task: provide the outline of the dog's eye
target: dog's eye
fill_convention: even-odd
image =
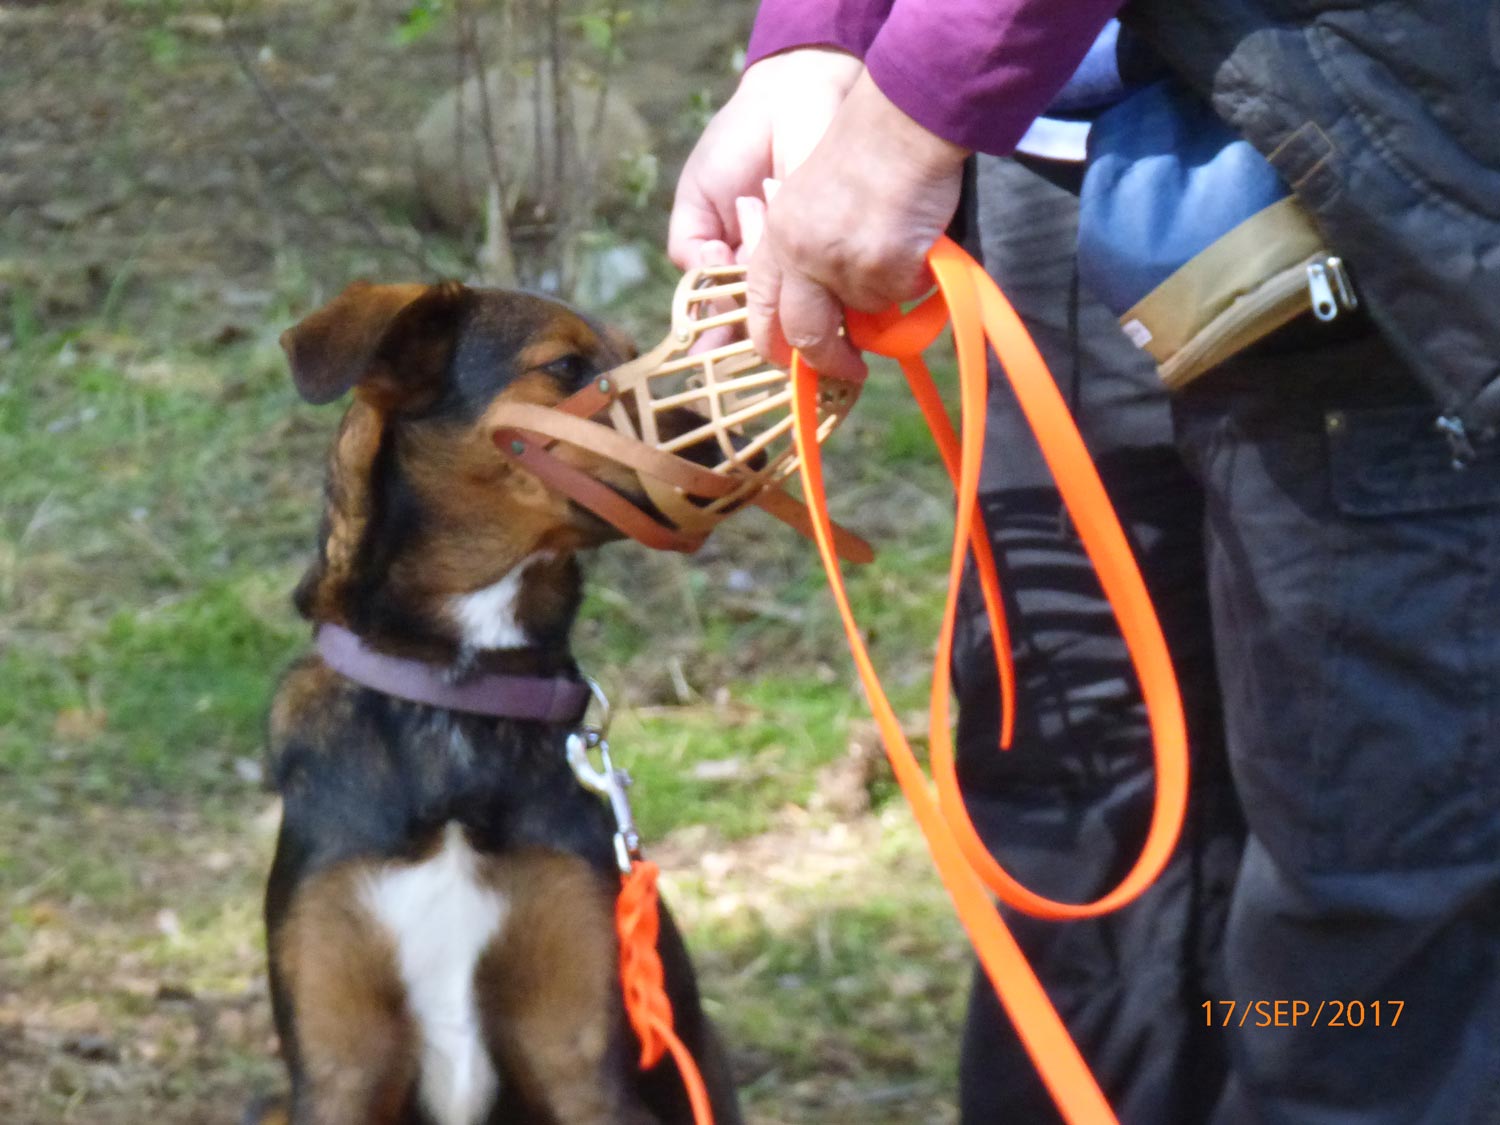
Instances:
[[[593,374],[593,366],[583,355],[572,353],[558,358],[542,365],[541,370],[545,371],[567,385],[579,385]]]

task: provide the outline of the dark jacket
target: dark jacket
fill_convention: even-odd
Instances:
[[[1331,244],[1352,266],[1360,292],[1377,323],[1434,394],[1442,412],[1478,433],[1500,427],[1500,0],[1133,0],[1121,18],[1179,73],[1211,99],[1216,111],[1267,156],[1311,212]]]

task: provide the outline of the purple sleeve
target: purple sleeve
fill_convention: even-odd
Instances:
[[[746,67],[780,51],[803,46],[826,46],[839,48],[862,59],[892,8],[892,0],[762,0],[752,30],[746,52]]]
[[[896,0],[882,26],[863,56],[870,76],[892,102],[929,131],[966,148],[1007,155],[1036,116],[1040,114],[1073,73],[1104,26],[1123,5],[1122,0]],[[798,6],[789,0],[781,0],[789,10]]]

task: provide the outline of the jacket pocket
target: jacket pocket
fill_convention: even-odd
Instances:
[[[1403,406],[1327,412],[1324,419],[1329,445],[1331,487],[1335,504],[1345,515],[1373,517],[1443,511],[1500,504],[1500,435],[1472,441],[1472,457],[1457,462],[1453,446],[1437,425],[1438,410],[1431,406]]]

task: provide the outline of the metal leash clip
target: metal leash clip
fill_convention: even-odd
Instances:
[[[586,677],[589,688],[602,713],[599,726],[583,725],[566,737],[565,750],[567,761],[576,779],[585,789],[608,799],[615,822],[614,846],[617,863],[622,874],[629,874],[634,863],[642,858],[640,837],[635,826],[627,791],[633,783],[628,772],[614,766],[606,737],[610,713],[608,700],[597,683]],[[594,764],[593,754],[598,755],[598,766]]]

